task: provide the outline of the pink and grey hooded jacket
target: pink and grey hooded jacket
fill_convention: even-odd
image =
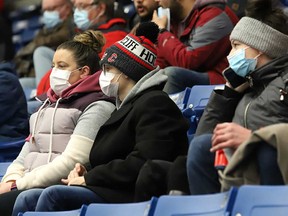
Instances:
[[[46,95],[39,96],[43,100],[43,104],[36,113],[32,114],[30,118],[30,135],[19,155],[8,169],[2,181],[16,180],[18,189],[27,189],[35,187],[44,187],[59,183],[62,178],[66,178],[71,170],[74,168],[75,163],[80,163],[84,164],[88,162],[88,156],[94,140],[99,129],[107,120],[115,109],[114,100],[104,95],[101,91],[99,84],[99,78],[100,72],[96,73],[78,81],[63,91],[62,95],[59,98],[50,88]]]

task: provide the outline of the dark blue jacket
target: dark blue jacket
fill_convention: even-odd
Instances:
[[[3,141],[19,138],[25,138],[29,132],[28,123],[27,104],[24,92],[20,84],[17,76],[13,66],[11,63],[0,63],[0,142]]]

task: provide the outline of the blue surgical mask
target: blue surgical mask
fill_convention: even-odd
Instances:
[[[43,16],[43,22],[45,27],[49,29],[49,28],[53,28],[54,27],[63,21],[60,19],[60,15],[58,11],[44,11]]]
[[[235,51],[237,52],[232,55],[227,57],[229,64],[230,68],[238,75],[242,77],[244,77],[248,75],[251,71],[255,70],[257,63],[257,58],[260,54],[256,56],[257,57],[251,59],[245,58],[245,50],[249,48],[248,46],[247,48],[243,48],[239,50]]]
[[[91,23],[91,22],[88,17],[88,11],[86,10],[79,10],[77,7],[74,12],[74,22],[78,28],[82,30],[86,30],[90,27]]]

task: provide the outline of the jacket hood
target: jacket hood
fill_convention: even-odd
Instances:
[[[288,73],[288,55],[286,55],[281,57],[280,57],[273,60],[254,71],[248,75],[248,78],[250,81],[250,85],[253,85],[254,81],[256,83],[260,81],[262,83],[270,82],[272,80],[278,76],[279,76],[279,74],[285,70],[287,70]],[[251,83],[252,80],[253,83]]]
[[[225,3],[226,5],[227,1],[228,0],[196,0],[194,5],[193,10],[197,9],[210,4],[221,3]]]
[[[137,95],[150,88],[158,86],[160,90],[162,90],[168,78],[167,75],[164,74],[164,70],[160,69],[159,65],[156,69],[148,73],[138,81],[128,94],[124,99],[120,105],[120,102],[119,101],[115,101],[117,102],[116,104],[118,108],[118,109],[126,103],[130,101],[132,99]]]
[[[82,93],[97,92],[101,91],[101,89],[99,83],[99,77],[101,73],[101,71],[99,71],[94,74],[90,75],[83,79],[79,80],[75,83],[64,90],[60,96],[63,99],[67,99],[75,95],[82,94]],[[47,93],[47,95],[50,101],[52,102],[56,102],[59,98],[59,96],[55,94],[53,90],[50,88]]]

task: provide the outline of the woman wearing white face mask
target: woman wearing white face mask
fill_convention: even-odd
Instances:
[[[65,42],[58,47],[54,55],[53,62],[53,70],[50,77],[51,87],[46,94],[39,96],[37,99],[42,101],[42,105],[37,112],[30,117],[30,134],[19,155],[16,159],[9,167],[0,185],[0,215],[11,215],[12,207],[17,196],[21,191],[33,188],[41,188],[60,183],[62,178],[66,178],[70,171],[74,167],[76,163],[87,164],[89,153],[97,133],[101,125],[109,118],[111,113],[115,108],[114,102],[115,100],[103,94],[99,85],[99,54],[105,42],[105,40],[101,32],[91,30],[75,36],[73,40]]]
[[[159,30],[155,23],[142,23],[134,36],[130,34],[123,39],[107,49],[100,63],[103,69],[100,80],[101,89],[107,94],[115,96],[117,101],[117,109],[100,129],[90,153],[91,170],[80,169],[77,165],[63,182],[71,186],[53,186],[41,191],[26,191],[18,198],[14,209],[20,211],[30,210],[41,211],[56,211],[80,208],[82,204],[87,204],[93,202],[106,202],[110,203],[121,202],[133,202],[135,194],[135,185],[139,171],[145,162],[154,159],[172,161],[179,155],[186,154],[187,148],[187,133],[188,125],[175,103],[162,90],[167,78],[154,64],[156,57],[155,44]],[[48,194],[52,195],[51,199],[47,199]],[[29,201],[38,199],[37,203]],[[70,196],[70,194],[77,194],[77,196]],[[80,187],[74,185],[82,185]]]
[[[223,91],[218,90],[213,92],[206,109],[201,119],[197,129],[196,134],[189,147],[187,170],[190,183],[190,190],[192,194],[216,193],[220,191],[220,185],[218,173],[214,166],[215,151],[223,149],[228,160],[233,157],[234,153],[244,142],[248,140],[252,132],[266,126],[278,123],[288,122],[288,114],[287,110],[288,106],[288,68],[287,64],[288,60],[288,39],[287,18],[281,9],[273,8],[270,0],[253,0],[247,4],[247,16],[243,17],[237,24],[230,35],[232,49],[228,57],[229,64],[229,68],[223,72],[227,82]],[[257,151],[254,158],[258,164],[260,172],[260,184],[281,184],[283,181],[276,162],[277,153],[275,149],[263,143]]]

